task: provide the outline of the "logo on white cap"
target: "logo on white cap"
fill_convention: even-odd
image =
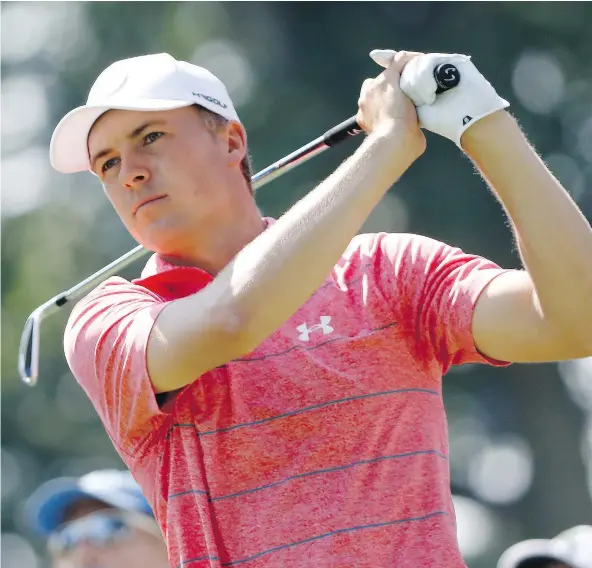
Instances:
[[[223,103],[217,99],[213,97],[206,95],[202,93],[198,93],[192,92],[193,95],[205,100],[209,102],[217,105],[224,109],[227,108],[227,104]]]

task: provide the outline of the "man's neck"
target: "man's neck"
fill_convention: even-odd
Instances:
[[[202,240],[197,248],[178,255],[159,254],[160,257],[171,264],[179,266],[191,266],[199,268],[215,277],[220,271],[224,269],[241,250],[267,228],[267,223],[265,219],[259,218],[258,222],[230,227],[225,230],[217,231],[205,244]]]

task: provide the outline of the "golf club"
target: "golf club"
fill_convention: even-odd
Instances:
[[[35,309],[27,319],[21,337],[18,355],[18,370],[23,382],[32,387],[37,383],[39,368],[40,330],[42,321],[47,317],[59,311],[61,307],[73,300],[77,300],[89,292],[100,283],[150,252],[139,245],[71,288],[57,295]],[[327,131],[321,136],[262,170],[252,177],[252,185],[254,190],[259,188],[331,147],[346,139],[362,132],[354,116],[346,120]],[[450,64],[441,64],[433,70],[437,85],[437,93],[441,93],[457,86],[461,78],[458,70]]]

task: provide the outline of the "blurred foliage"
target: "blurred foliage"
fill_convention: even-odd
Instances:
[[[88,401],[70,374],[63,357],[62,336],[68,310],[45,321],[42,334],[40,385],[30,390],[17,379],[16,362],[20,333],[27,315],[39,304],[94,272],[135,245],[108,204],[95,178],[86,174],[63,176],[51,171],[46,155],[52,128],[66,112],[82,103],[97,74],[116,59],[164,51],[210,68],[227,83],[249,134],[249,145],[256,169],[261,169],[355,113],[361,81],[380,72],[366,54],[374,48],[467,53],[506,99],[536,147],[590,218],[592,214],[592,43],[587,24],[592,21],[591,3],[453,2],[88,2],[2,2],[2,28],[2,497],[3,565],[25,567],[39,565],[19,535],[40,546],[23,524],[22,501],[44,479],[63,474],[80,474],[92,468],[121,464]],[[521,538],[548,537],[569,526],[590,521],[592,513],[589,484],[590,448],[581,435],[592,409],[575,403],[556,365],[517,365],[502,370],[473,365],[452,371],[444,383],[450,425],[452,486],[460,501],[481,508],[481,523],[469,528],[464,520],[471,510],[459,505],[459,536],[470,568],[492,566],[502,549]],[[393,189],[369,219],[364,230],[409,231],[429,235],[513,268],[520,264],[502,210],[472,166],[451,143],[428,134],[428,151]],[[350,141],[260,190],[257,200],[265,214],[277,217],[347,157],[360,141]],[[133,278],[142,269],[138,263],[122,275]]]

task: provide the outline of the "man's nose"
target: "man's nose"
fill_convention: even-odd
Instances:
[[[146,166],[138,163],[128,162],[128,165],[124,162],[120,170],[120,176],[122,184],[128,189],[134,190],[140,187],[150,179],[150,172]]]

